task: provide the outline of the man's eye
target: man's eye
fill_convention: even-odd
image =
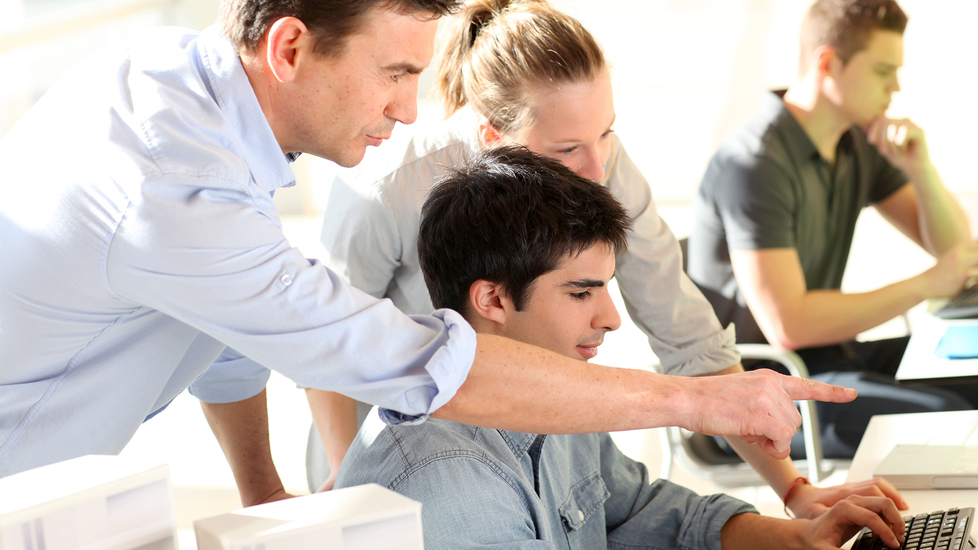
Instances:
[[[574,299],[582,301],[586,299],[591,295],[590,291],[582,291],[584,292],[576,293],[572,293],[571,295]]]

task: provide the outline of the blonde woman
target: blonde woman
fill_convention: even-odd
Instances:
[[[684,273],[678,241],[657,212],[647,181],[629,157],[613,128],[615,117],[610,71],[600,46],[578,21],[540,0],[477,0],[443,22],[436,88],[449,118],[439,123],[415,128],[407,135],[370,152],[359,170],[334,181],[324,220],[322,240],[330,254],[325,263],[355,286],[377,297],[387,297],[408,314],[429,314],[433,309],[419,265],[416,245],[421,207],[432,185],[450,167],[484,148],[519,143],[539,154],[557,159],[577,174],[609,189],[634,220],[626,251],[617,256],[615,275],[631,320],[645,333],[666,374],[693,376],[741,371],[733,327],[722,329],[710,305]],[[884,481],[822,489],[795,481],[803,478],[789,460],[778,460],[739,439],[730,444],[765,476],[780,496],[791,492],[788,505],[798,517],[816,517],[848,494],[886,495],[903,505],[898,493]],[[354,436],[357,413],[355,402],[337,394],[308,390],[318,431],[310,436],[309,471],[310,490],[331,487],[341,460]]]

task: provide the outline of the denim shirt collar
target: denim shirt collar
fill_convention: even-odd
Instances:
[[[533,434],[501,430],[497,430],[515,456],[519,457],[527,453],[529,449],[538,437],[538,434]],[[541,436],[545,438],[547,436]]]
[[[290,167],[290,159],[283,153],[263,112],[239,57],[229,40],[221,36],[216,26],[211,26],[201,32],[198,38],[199,65],[214,97],[233,131],[235,141],[234,147],[238,155],[247,162],[257,185],[269,193],[280,187],[290,187],[295,185],[295,178]]]

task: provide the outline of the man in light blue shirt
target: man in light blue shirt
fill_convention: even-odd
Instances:
[[[740,435],[783,457],[799,419],[791,399],[852,399],[844,389],[768,375],[751,375],[720,381],[682,379],[614,369],[582,369],[558,355],[502,338],[478,336],[460,316],[450,310],[413,318],[346,285],[316,261],[304,258],[284,237],[271,193],[295,183],[288,161],[304,151],[350,166],[359,162],[367,145],[380,145],[395,123],[415,120],[418,73],[430,62],[437,16],[457,7],[457,0],[274,1],[244,0],[223,3],[220,30],[158,29],[92,56],[68,73],[0,141],[0,338],[0,476],[84,454],[119,452],[144,419],[160,410],[211,366],[233,370],[235,383],[195,390],[204,402],[225,403],[260,396],[266,377],[259,366],[275,369],[306,386],[337,391],[384,407],[387,421],[421,421],[433,413],[469,423],[530,431],[575,432],[677,424],[708,433]],[[218,437],[239,442],[249,426],[233,416]],[[544,385],[562,388],[541,397],[535,389]]]
[[[646,467],[621,454],[608,434],[546,435],[480,428],[448,420],[432,419],[421,425],[385,426],[376,415],[370,415],[340,468],[337,487],[374,482],[422,502],[425,547],[432,550],[470,548],[721,548],[799,548],[838,547],[856,532],[856,526],[869,525],[892,546],[902,537],[904,524],[894,502],[886,497],[850,496],[814,520],[783,520],[758,516],[753,506],[725,495],[701,496],[665,480],[650,481]],[[418,240],[419,259],[433,303],[462,313],[478,333],[496,334],[535,344],[582,362],[595,357],[606,333],[619,327],[620,319],[606,286],[615,271],[616,255],[625,249],[630,217],[608,190],[576,175],[559,162],[515,146],[487,151],[436,185],[425,203]]]

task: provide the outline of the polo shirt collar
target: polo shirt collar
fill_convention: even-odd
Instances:
[[[229,40],[221,36],[216,26],[210,26],[198,36],[198,53],[204,74],[231,130],[230,137],[234,145],[234,152],[247,163],[257,185],[269,193],[280,187],[289,187],[295,185],[295,178],[290,167],[290,158],[283,153],[263,112],[239,57]]]
[[[787,108],[782,100],[785,90],[776,90],[764,95],[762,107],[763,112],[769,116],[769,120],[773,120],[782,133],[784,140],[792,158],[806,158],[814,160],[822,158],[815,145],[798,121]]]

